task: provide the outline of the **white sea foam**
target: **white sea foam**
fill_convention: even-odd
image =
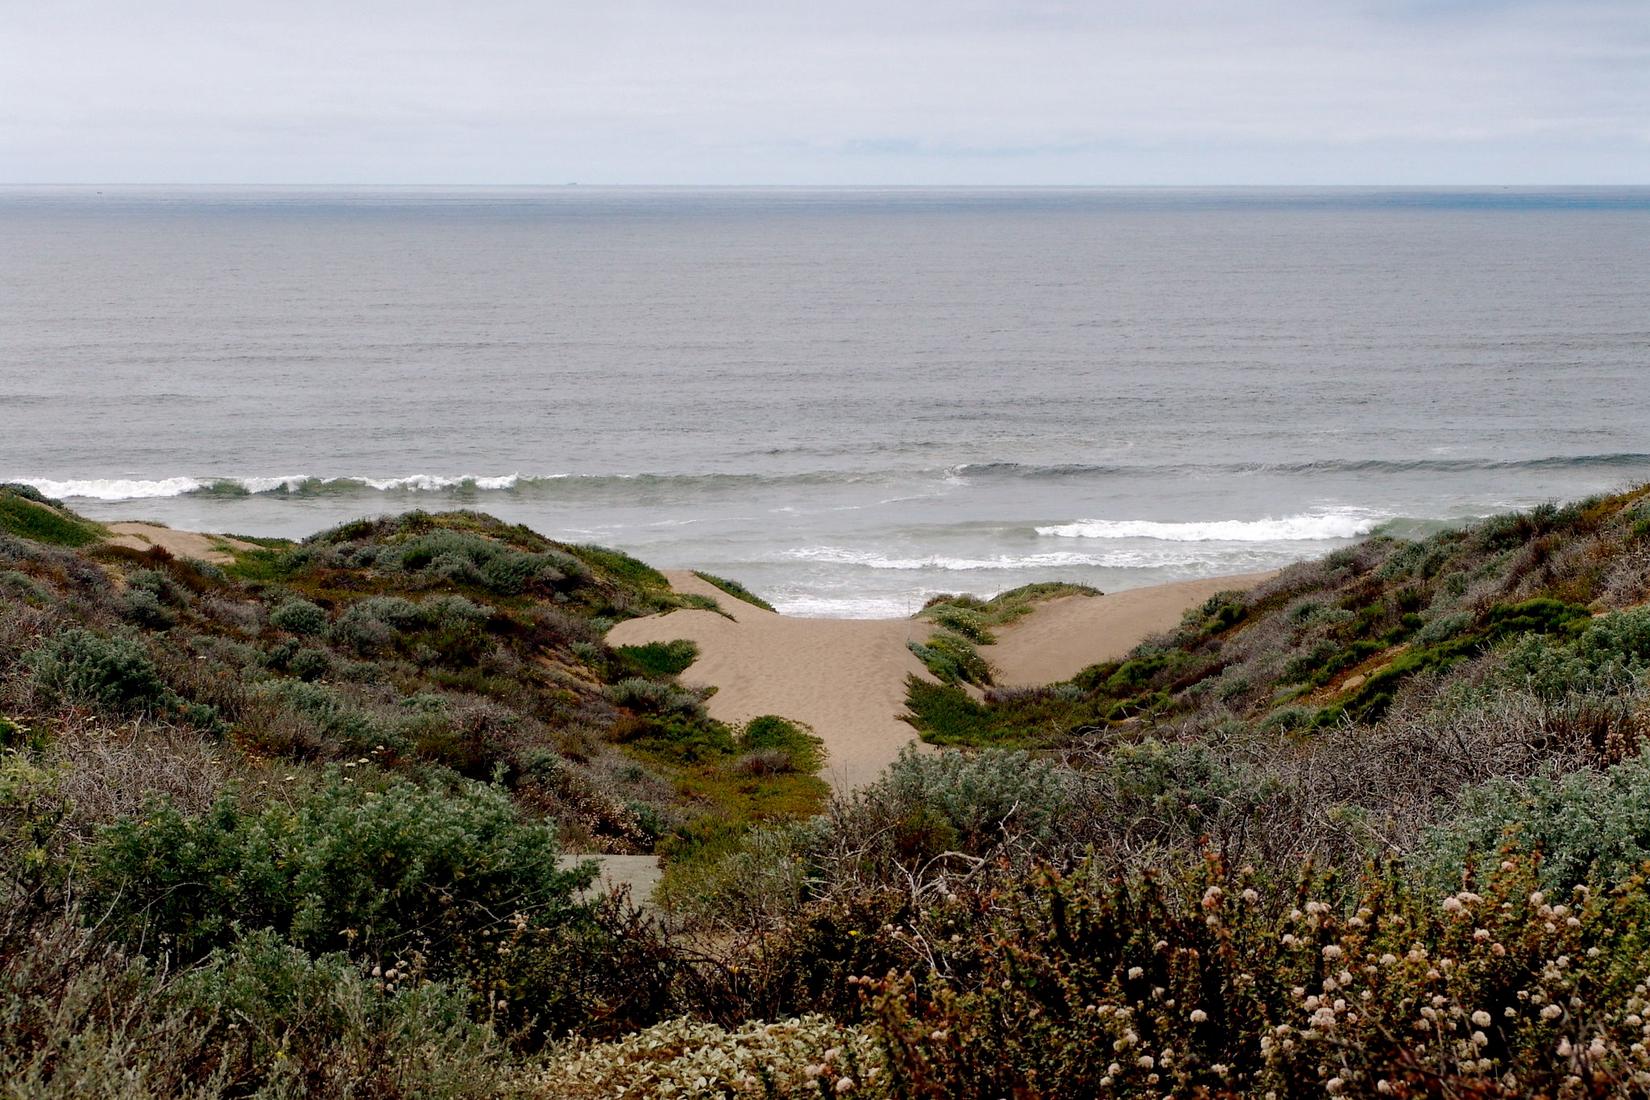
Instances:
[[[1103,548],[1090,552],[1052,552],[984,557],[933,556],[924,558],[891,556],[873,551],[831,546],[804,547],[783,551],[783,558],[827,564],[858,566],[875,570],[920,571],[1044,570],[1066,568],[1095,568],[1129,570],[1173,570],[1179,575],[1214,575],[1272,568],[1289,559],[1287,552],[1254,546],[1196,551],[1165,546],[1156,548],[1133,545]]]
[[[238,485],[247,492],[254,494],[277,491],[296,492],[302,489],[311,479],[303,475],[293,475],[282,477],[253,477],[230,479],[231,483]]]
[[[987,570],[1049,568],[1102,565],[1108,564],[1104,556],[1073,552],[1051,552],[1026,555],[1000,555],[992,557],[958,557],[938,555],[927,557],[895,557],[871,551],[832,546],[812,546],[786,550],[783,556],[791,559],[836,564],[858,565],[873,569],[915,571],[920,570],[968,571]]]
[[[369,478],[341,479],[328,479],[330,483],[334,481],[356,480],[370,488],[380,491],[437,491],[470,485],[480,490],[499,490],[513,488],[519,479],[518,473],[496,477],[446,476],[427,474],[415,474],[403,477],[382,479]]]
[[[867,619],[907,618],[920,608],[928,596],[938,592],[938,590],[899,596],[840,597],[799,595],[791,597],[771,596],[772,601],[780,613],[789,616],[808,618]]]
[[[153,479],[112,478],[108,479],[49,479],[28,477],[7,479],[29,485],[54,498],[114,501],[175,497],[217,488],[243,491],[248,494],[299,493],[313,486],[352,486],[383,492],[407,491],[430,492],[466,487],[484,491],[502,491],[516,488],[521,479],[520,473],[490,476],[415,474],[396,478],[340,477],[315,477],[302,474],[267,476],[197,478],[182,476]],[[561,475],[546,475],[545,481]]]
[[[28,485],[53,498],[62,499],[85,499],[111,501],[174,497],[197,491],[205,487],[206,483],[186,476],[151,480],[133,479],[108,479],[54,480],[34,478],[17,478],[12,480]]]
[[[1133,520],[1085,520],[1065,524],[1036,527],[1037,534],[1044,536],[1095,539],[1142,539],[1175,542],[1257,542],[1323,541],[1355,538],[1368,534],[1389,516],[1360,509],[1343,509],[1258,520],[1235,520],[1172,522]]]

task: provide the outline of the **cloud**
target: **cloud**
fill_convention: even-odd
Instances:
[[[602,5],[516,2],[290,3],[69,1],[49,5],[0,0],[0,178],[16,181],[509,182],[1036,182],[1634,181],[1650,177],[1650,23],[1641,0],[1489,0],[1122,3],[992,2],[823,3],[620,0]]]

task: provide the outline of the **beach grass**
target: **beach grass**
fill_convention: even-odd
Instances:
[[[770,612],[775,612],[774,606],[751,591],[739,582],[721,577],[702,571],[694,570],[693,575],[736,598],[744,602]]]

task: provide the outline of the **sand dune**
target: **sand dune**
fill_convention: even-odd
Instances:
[[[795,618],[767,612],[726,595],[689,573],[666,573],[676,590],[713,596],[737,621],[708,611],[684,610],[619,623],[606,636],[611,645],[690,638],[700,646],[701,656],[682,676],[683,680],[717,687],[707,706],[713,718],[739,723],[762,714],[776,714],[809,724],[823,740],[828,754],[823,776],[841,791],[872,781],[916,737],[912,727],[898,718],[904,709],[904,684],[908,674],[929,675],[906,645],[931,633],[931,625],[913,619],[861,620]],[[999,633],[999,643],[981,650],[1007,685],[1039,684],[1067,678],[1085,666],[1122,655],[1146,637],[1176,625],[1184,611],[1223,589],[1251,587],[1269,573],[1162,585],[1098,597],[1069,597],[1051,601]]]
[[[1033,613],[1008,626],[996,629],[997,643],[980,651],[993,666],[1000,686],[1033,686],[1066,680],[1089,665],[1121,658],[1147,637],[1170,629],[1179,623],[1185,611],[1221,591],[1250,589],[1277,574],[1269,572],[1179,582],[1122,591],[1093,597],[1067,596],[1038,605]]]
[[[230,537],[177,530],[156,524],[140,522],[117,522],[106,525],[114,535],[108,541],[113,544],[144,550],[157,545],[177,557],[190,558],[216,564],[227,564],[234,560],[231,550],[249,550],[257,548],[251,544]]]
[[[905,676],[928,673],[907,647],[908,641],[925,639],[932,627],[914,620],[861,620],[793,618],[768,612],[723,593],[688,573],[666,574],[677,591],[711,595],[737,622],[710,611],[685,610],[619,623],[607,634],[609,644],[620,645],[688,638],[699,644],[701,656],[682,677],[687,682],[713,685],[718,689],[707,705],[712,716],[735,724],[763,714],[776,714],[808,724],[825,740],[828,756],[823,776],[840,790],[869,783],[914,737],[913,729],[897,717],[903,710]]]

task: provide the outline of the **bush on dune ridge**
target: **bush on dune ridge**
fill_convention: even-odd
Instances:
[[[101,526],[74,515],[30,486],[11,483],[0,484],[0,531],[18,537],[54,545],[70,547],[83,547],[99,541],[106,535]]]

